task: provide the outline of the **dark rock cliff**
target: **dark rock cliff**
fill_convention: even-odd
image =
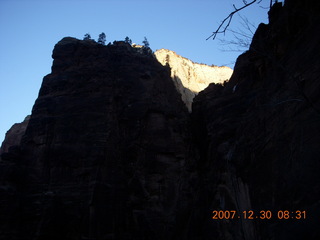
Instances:
[[[320,239],[319,221],[320,211],[319,169],[320,139],[318,132],[320,128],[319,43],[320,9],[319,2],[287,0],[283,7],[279,2],[269,12],[269,24],[259,26],[249,50],[238,58],[232,78],[224,86],[212,84],[195,98],[191,119],[170,77],[170,69],[162,66],[150,53],[146,54],[122,42],[116,42],[112,45],[103,46],[90,41],[82,41],[71,38],[64,38],[54,47],[52,72],[44,78],[27,127],[20,144],[12,147],[1,155],[0,168],[0,239],[100,239],[173,239],[202,240],[206,239],[237,240]],[[214,211],[238,211],[233,219],[212,219]],[[261,211],[272,211],[271,219],[259,219],[263,216]],[[288,219],[278,219],[284,211],[289,211]]]
[[[196,140],[201,153],[199,164],[203,183],[203,194],[199,196],[199,205],[206,209],[221,210],[254,211],[259,216],[261,210],[272,210],[273,218],[266,220],[242,220],[236,221],[216,220],[214,228],[206,220],[201,226],[207,226],[206,231],[219,235],[218,239],[320,239],[320,232],[318,227],[320,210],[320,177],[319,172],[320,138],[318,132],[320,128],[320,46],[320,34],[319,1],[293,1],[287,0],[285,5],[275,4],[269,13],[269,25],[261,24],[254,37],[249,51],[239,56],[231,80],[224,86],[212,84],[195,98],[193,106],[193,118]],[[286,210],[290,211],[289,220],[277,220],[277,212]],[[295,219],[297,210],[306,210],[307,219]],[[204,232],[203,227],[199,232]]]
[[[164,67],[150,55],[142,54],[124,43],[104,46],[88,41],[82,41],[71,38],[64,38],[54,47],[52,73],[44,78],[38,97],[33,108],[28,127],[16,154],[10,153],[3,155],[2,180],[1,238],[9,239],[14,236],[19,239],[171,239],[181,196],[180,186],[188,150],[186,129],[188,112],[172,82],[169,69]],[[7,209],[9,198],[13,207]]]

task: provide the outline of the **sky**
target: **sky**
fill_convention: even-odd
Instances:
[[[43,77],[51,72],[52,59],[51,55],[55,44],[64,37],[68,36],[83,39],[84,34],[89,33],[93,39],[97,39],[99,34],[103,32],[107,35],[107,43],[116,40],[123,40],[127,36],[131,38],[134,43],[141,44],[146,36],[153,51],[163,48],[175,51],[178,54],[195,62],[221,66],[226,65],[232,67],[240,52],[222,51],[223,47],[218,40],[206,40],[228,14],[234,10],[232,4],[238,7],[243,6],[243,0],[119,0],[0,0],[0,144],[3,140],[6,132],[15,123],[21,122],[31,111],[40,89]],[[264,0],[259,4],[255,3],[240,13],[256,26],[261,22],[267,23],[267,14],[268,0]],[[236,14],[231,23],[230,28],[234,30],[241,29],[240,19]],[[228,32],[225,36],[221,35],[219,38],[232,39],[232,34]]]

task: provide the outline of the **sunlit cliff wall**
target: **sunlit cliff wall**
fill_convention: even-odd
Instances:
[[[193,99],[198,93],[206,88],[211,83],[223,83],[229,80],[233,72],[232,68],[226,67],[210,66],[203,64],[194,63],[194,62],[177,54],[173,51],[165,49],[160,49],[154,53],[157,59],[161,64],[165,66],[169,66],[171,70],[171,77],[173,80],[176,87],[182,96],[182,100],[185,102],[190,112]]]

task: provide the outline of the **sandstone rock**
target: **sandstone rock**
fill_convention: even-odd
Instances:
[[[219,83],[223,84],[224,82],[229,80],[233,72],[231,68],[227,67],[209,66],[208,65],[195,63],[188,59],[178,55],[174,52],[166,49],[160,49],[154,53],[158,61],[164,66],[168,65],[171,70],[171,76],[173,80],[176,87],[181,94],[182,99],[190,111],[193,99],[198,93],[206,88],[211,83]]]

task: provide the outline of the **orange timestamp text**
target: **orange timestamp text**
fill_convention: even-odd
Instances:
[[[215,210],[213,211],[212,212],[212,219],[216,220],[229,219],[246,219],[250,220],[259,219],[278,219],[282,220],[295,219],[299,220],[302,219],[306,219],[306,211],[304,210],[297,210],[293,211],[285,210],[272,211],[268,210],[255,211],[251,210],[239,212],[235,210]]]

